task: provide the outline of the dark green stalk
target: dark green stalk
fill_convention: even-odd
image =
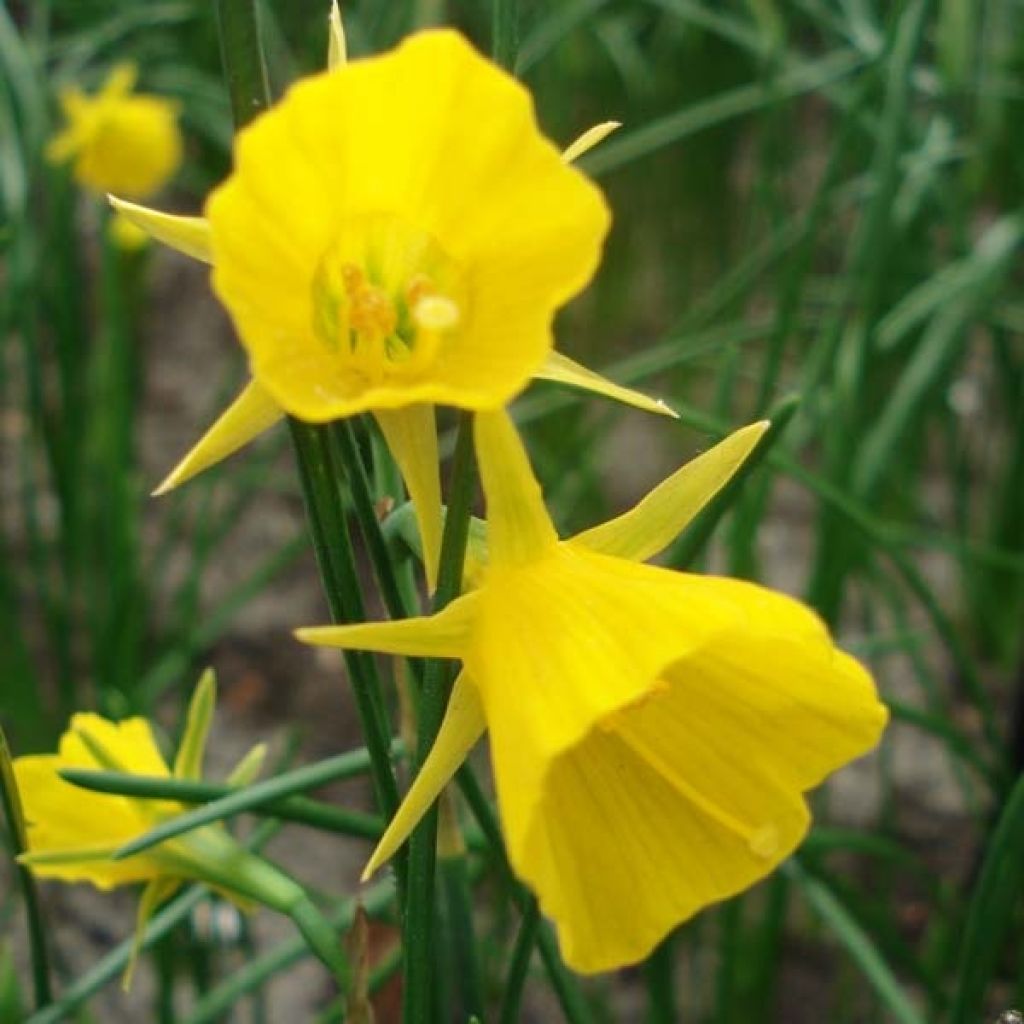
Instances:
[[[412,834],[409,845],[408,890],[404,928],[404,1003],[403,1018],[406,1024],[422,1024],[430,1018],[433,961],[431,927],[433,913],[437,823],[436,804],[422,819]],[[451,483],[441,549],[437,589],[433,604],[435,614],[458,596],[461,588],[474,485],[472,427],[472,414],[461,412],[451,470]],[[421,766],[435,741],[448,700],[451,678],[450,664],[435,658],[426,664],[419,705],[417,763]]]
[[[352,422],[332,424],[331,430],[345,466],[354,509],[370,554],[385,603],[392,618],[404,618],[416,613],[414,597],[404,590],[381,523],[375,509],[373,487],[361,456]],[[462,1000],[461,1013],[466,1018],[483,1013],[471,909],[472,898],[467,861],[463,851],[441,858],[442,885],[445,910],[450,927],[447,934],[452,960],[456,965],[457,988]],[[417,659],[408,659],[417,685],[423,684],[423,663]]]
[[[674,974],[676,947],[674,936],[670,934],[659,945],[643,965],[648,994],[648,1005],[647,1018],[648,1024],[674,1024],[679,1019],[676,1006]]]
[[[501,1024],[515,1024],[519,1019],[519,1011],[529,965],[539,929],[540,919],[539,907],[535,898],[532,898],[527,905],[522,918],[504,988],[499,1020]]]
[[[247,791],[226,784],[137,775],[127,773],[69,769],[62,773],[62,779],[85,789],[145,799],[164,799],[193,804],[205,804]],[[375,840],[383,833],[383,821],[375,816],[347,810],[302,796],[290,796],[273,800],[262,800],[245,808],[249,812],[307,825],[323,830]],[[333,780],[362,774],[369,766],[368,758],[360,771],[333,776]]]
[[[335,622],[365,621],[366,615],[340,490],[342,469],[332,456],[327,429],[289,418],[289,425],[295,447],[310,530],[332,618]],[[374,660],[366,652],[345,652],[345,660],[352,683],[354,696],[372,766],[372,774],[378,808],[389,819],[398,807],[398,789],[388,755],[390,735],[380,683]],[[404,861],[400,854],[395,862],[399,880],[403,885]]]
[[[270,95],[264,56],[260,40],[256,0],[217,0],[217,10],[223,62],[236,130],[242,128],[257,115],[270,106]]]
[[[495,0],[493,7],[492,30],[492,56],[495,62],[510,72],[514,72],[518,54],[519,34],[519,0]]]
[[[30,871],[15,861],[15,871],[25,910],[29,939],[29,948],[36,1009],[42,1009],[51,1003],[52,995],[49,978],[49,961],[46,943],[46,932],[39,905],[34,880]],[[0,728],[0,804],[3,808],[12,858],[16,858],[28,848],[23,813],[5,735]]]
[[[449,924],[453,971],[453,986],[460,1020],[468,1020],[475,1016],[482,1019],[484,1002],[482,994],[479,967],[477,962],[475,940],[472,918],[472,890],[468,862],[464,852],[453,855],[441,855],[439,863],[445,910]]]
[[[340,454],[345,470],[356,518],[365,541],[386,608],[391,618],[404,618],[413,613],[402,593],[383,531],[374,506],[373,489],[364,463],[360,455],[352,423],[348,420],[334,422],[328,428]]]

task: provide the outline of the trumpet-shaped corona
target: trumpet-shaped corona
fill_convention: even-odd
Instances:
[[[511,863],[555,922],[566,961],[578,971],[597,972],[639,961],[680,921],[762,879],[799,844],[811,821],[803,793],[876,743],[888,717],[866,669],[834,646],[822,622],[799,602],[748,582],[669,571],[641,563],[665,547],[743,462],[763,433],[764,423],[742,429],[673,475],[629,513],[566,541],[556,535],[521,443],[506,413],[477,414],[476,443],[487,507],[486,557],[474,577],[477,587],[431,618],[302,630],[298,636],[307,642],[405,655],[455,657],[464,663],[434,747],[367,867],[367,875],[395,851],[485,730],[489,732],[497,795]]]
[[[133,64],[122,64],[115,68],[97,95],[89,96],[74,88],[61,92],[60,103],[66,122],[64,129],[52,140],[47,151],[50,159],[56,162],[72,161],[75,178],[85,187],[100,194],[111,192],[138,199],[146,198],[160,189],[178,169],[182,159],[183,145],[178,123],[179,108],[177,103],[154,95],[133,93],[138,72]]]

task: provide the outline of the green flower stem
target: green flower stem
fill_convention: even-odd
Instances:
[[[519,1019],[519,1010],[531,956],[535,945],[540,922],[539,907],[535,898],[529,902],[522,918],[504,988],[499,1020],[501,1024],[515,1024]]]
[[[256,0],[217,0],[217,10],[223,62],[236,130],[242,128],[258,114],[270,106],[270,96],[266,68],[259,33]]]
[[[332,450],[328,428],[310,425],[289,417],[289,425],[296,451],[310,529],[331,614],[335,622],[363,622],[366,616],[341,493],[342,471]],[[388,753],[391,741],[380,683],[373,657],[363,652],[345,652],[345,660],[353,685],[355,700],[371,762],[372,776],[379,809],[389,819],[398,807],[398,790]],[[400,885],[404,885],[404,863],[400,854],[395,863]]]
[[[495,0],[493,5],[492,28],[492,54],[494,61],[510,72],[514,72],[518,55],[519,35],[519,0]]]
[[[418,612],[414,597],[404,591],[385,532],[376,512],[373,488],[358,446],[355,430],[350,420],[331,425],[331,431],[345,466],[354,510],[368,548],[386,607],[393,618],[405,618]],[[441,860],[442,889],[450,927],[447,935],[451,943],[452,962],[456,963],[464,1017],[482,1013],[476,946],[471,913],[472,896],[465,852],[448,852]],[[408,662],[422,693],[424,665],[419,659],[409,659]]]
[[[3,811],[14,869],[25,910],[29,940],[29,948],[36,1009],[41,1009],[50,1004],[52,997],[49,976],[49,961],[46,943],[46,932],[39,905],[34,879],[27,868],[17,863],[16,858],[28,849],[24,818],[5,735],[0,727],[0,801]]]
[[[648,1024],[672,1024],[679,1019],[676,1006],[674,973],[675,961],[675,943],[673,935],[668,935],[644,963],[644,972],[648,993]]]
[[[437,811],[436,804],[421,820],[412,834],[409,845],[409,873],[404,926],[404,997],[403,1020],[408,1024],[421,1024],[430,1019],[432,994],[432,926],[436,856]],[[451,483],[441,549],[437,589],[433,604],[434,613],[438,612],[458,596],[461,588],[475,477],[473,466],[472,414],[461,412],[451,470]],[[450,663],[435,659],[428,662],[424,674],[419,704],[417,766],[422,765],[436,738],[447,703],[451,684]]]
[[[60,776],[75,785],[95,791],[147,799],[164,799],[193,804],[205,804],[245,791],[227,784],[136,775],[129,773],[92,771],[83,769],[67,769]],[[327,831],[374,840],[379,839],[383,831],[383,821],[375,816],[347,810],[302,796],[289,796],[268,801],[264,799],[247,807],[249,812],[307,825]]]
[[[309,953],[309,948],[300,938],[288,938],[265,953],[248,962],[214,987],[197,1003],[183,1020],[183,1024],[209,1024],[223,1019],[237,1002],[251,992],[257,991],[269,980],[300,960]],[[394,895],[390,881],[384,881],[368,889],[361,897],[359,902],[372,919],[385,913]],[[347,900],[329,914],[329,922],[340,933],[351,927],[356,907],[355,901]]]
[[[330,424],[328,429],[344,466],[355,515],[368,550],[383,600],[391,618],[404,618],[414,613],[402,593],[389,549],[375,508],[373,490],[366,467],[360,454],[352,423],[348,419]],[[421,669],[412,658],[414,672],[419,676]]]
[[[115,860],[129,857],[195,829],[249,811],[258,806],[276,801],[302,791],[314,788],[351,773],[348,767],[354,755],[345,754],[269,778],[246,787],[231,790],[227,795],[195,809],[162,821],[159,825],[121,847],[115,854]],[[67,779],[77,781],[80,776],[68,774]]]

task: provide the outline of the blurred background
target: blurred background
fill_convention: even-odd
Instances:
[[[710,1024],[885,1022],[979,1024],[1024,1003],[1024,823],[1009,804],[1024,765],[1024,300],[1020,257],[1024,222],[1024,6],[1017,0],[523,0],[518,71],[534,92],[543,128],[562,145],[599,120],[624,126],[580,163],[607,190],[616,221],[598,279],[559,319],[560,351],[666,400],[681,413],[678,424],[538,383],[515,406],[561,529],[570,532],[618,511],[733,426],[776,413],[775,443],[723,517],[713,509],[685,533],[666,561],[755,579],[807,599],[875,673],[894,719],[880,752],[848,769],[815,797],[818,824],[799,856],[760,888],[687,924],[647,968],[586,982],[597,1021],[644,1021],[670,973],[680,1020]],[[179,101],[187,159],[156,205],[192,214],[230,166],[231,117],[222,77],[215,11],[209,0],[4,0],[0,25],[0,719],[16,754],[51,748],[72,709],[154,714],[173,735],[202,664],[216,665],[224,694],[214,741],[214,776],[256,739],[271,739],[280,764],[330,755],[360,742],[339,660],[315,656],[290,639],[293,626],[325,619],[293,466],[282,429],[166,498],[146,497],[242,386],[246,366],[201,264],[157,247],[127,251],[110,241],[103,204],[43,155],[61,120],[55,97],[64,86],[95,92],[118,61],[137,63],[140,89]],[[218,929],[216,902],[174,936],[129,997],[108,985],[88,1003],[97,1020],[323,1020],[321,974],[307,963],[223,995],[239,965],[272,949],[283,931],[264,917]],[[132,930],[132,898],[49,886],[44,892],[60,975],[74,979]],[[454,22],[486,52],[491,9],[479,0],[360,0],[342,6],[352,57],[385,49],[417,25]],[[320,0],[260,0],[273,92],[325,64],[327,3]],[[350,891],[366,849],[315,833],[290,834],[270,851],[334,892]],[[18,894],[6,884],[0,895],[0,1016],[15,1021],[27,988]],[[506,958],[512,922],[483,898],[478,909],[485,962],[496,970]],[[540,975],[529,985],[522,1020],[559,1020],[557,1008]],[[394,1020],[395,988],[382,979],[377,1019]],[[327,793],[358,807],[369,795],[359,786]],[[382,924],[369,937],[386,950],[394,935]]]

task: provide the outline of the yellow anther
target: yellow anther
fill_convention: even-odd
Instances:
[[[441,331],[448,330],[456,326],[460,318],[460,311],[458,305],[450,299],[440,295],[428,295],[418,300],[413,309],[413,318],[418,326],[429,331]]]

